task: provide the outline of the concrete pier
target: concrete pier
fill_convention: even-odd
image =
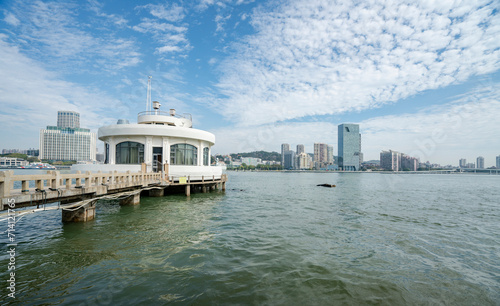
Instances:
[[[164,189],[162,188],[160,189],[153,189],[149,190],[149,196],[152,197],[163,197],[164,195]]]
[[[62,209],[62,222],[86,222],[94,219],[96,215],[95,211],[97,200],[102,199],[119,200],[120,205],[139,205],[141,192],[152,197],[164,197],[167,189],[172,188],[173,192],[178,192],[184,188],[185,196],[191,196],[191,193],[200,192],[207,193],[220,186],[224,192],[227,176],[223,174],[219,177],[211,176],[207,178],[201,177],[194,179],[190,177],[171,177],[165,176],[161,173],[129,172],[119,173],[115,171],[109,173],[93,172],[70,174],[62,174],[58,171],[49,171],[45,174],[27,175],[14,175],[14,171],[0,171],[0,207],[4,212],[15,204],[15,208],[45,205],[51,203],[59,203],[60,207],[54,209]]]
[[[136,193],[136,194],[128,196],[123,199],[120,200],[120,206],[131,206],[140,204],[140,193]]]
[[[62,211],[62,222],[85,222],[93,220],[95,217],[96,204],[97,200],[91,201],[81,207],[77,207],[73,209],[72,208],[64,209]]]

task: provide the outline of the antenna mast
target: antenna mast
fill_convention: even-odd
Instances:
[[[148,76],[148,80],[147,95],[146,107],[146,111],[151,111],[151,82],[152,76]]]

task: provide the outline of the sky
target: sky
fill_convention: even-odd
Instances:
[[[484,157],[486,167],[495,165],[495,157],[500,154],[500,1],[446,1],[344,1],[322,0],[258,1],[249,0],[119,1],[18,1],[0,0],[0,149],[19,149],[38,148],[39,130],[56,123],[58,110],[78,111],[81,115],[81,126],[95,131],[120,119],[136,122],[137,113],[146,109],[148,75],[152,77],[152,100],[161,101],[163,111],[174,107],[178,113],[192,113],[194,128],[210,131],[217,137],[212,153],[224,154],[259,150],[280,151],[281,143],[304,144],[307,152],[313,152],[313,143],[320,142],[332,145],[337,155],[337,125],[344,123],[360,124],[364,160],[379,159],[380,151],[389,149],[405,153],[433,163],[457,165],[460,157],[474,163],[479,155]]]

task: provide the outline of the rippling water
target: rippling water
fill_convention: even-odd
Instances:
[[[142,198],[139,207],[121,207],[113,202],[98,202],[97,220],[83,224],[62,224],[59,210],[28,215],[17,224],[18,242],[16,264],[17,302],[25,304],[171,304],[277,304],[288,305],[363,304],[420,305],[437,304],[460,305],[500,305],[500,175],[405,175],[358,173],[244,173],[230,172],[227,191],[192,195],[190,199],[182,195],[159,198]],[[7,280],[7,255],[1,255],[0,272],[2,281]],[[6,289],[2,285],[2,302],[9,302]],[[336,188],[316,187],[322,183],[337,184]]]

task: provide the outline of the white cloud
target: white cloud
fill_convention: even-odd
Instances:
[[[459,159],[463,157],[473,159],[480,155],[487,157],[492,165],[494,158],[500,151],[500,143],[495,140],[500,139],[500,83],[484,86],[457,98],[451,102],[444,105],[426,108],[416,113],[408,114],[377,117],[359,123],[363,132],[363,151],[368,152],[371,158],[376,158],[381,149],[391,149],[419,157],[424,161],[457,164]]]
[[[180,22],[184,17],[184,9],[176,5],[172,5],[170,9],[168,9],[161,5],[150,5],[143,6],[149,8],[151,14],[158,19],[143,18],[138,25],[132,27],[133,30],[142,33],[148,33],[152,34],[154,41],[162,46],[156,48],[157,54],[170,53],[180,53],[184,51],[188,51],[192,48],[186,36],[188,28],[182,25],[180,26],[173,24],[176,22]],[[166,20],[172,23],[165,22],[162,20]]]
[[[16,27],[19,26],[20,22],[12,13],[8,12],[7,12],[5,17],[4,20],[7,23],[11,25]]]
[[[158,18],[166,20],[170,22],[178,22],[183,20],[185,16],[184,8],[175,3],[174,3],[169,6],[160,4],[157,5],[151,4],[144,6],[145,8],[149,9],[150,14]]]
[[[124,107],[120,101],[94,88],[89,88],[59,79],[57,75],[44,69],[39,63],[23,55],[18,48],[6,42],[6,35],[0,34],[0,87],[0,107],[1,111],[0,118],[0,126],[2,126],[2,146],[16,148],[38,147],[39,130],[48,125],[56,125],[57,110],[72,110],[80,112],[82,120],[81,125],[86,128],[90,128],[94,130],[103,125],[114,123],[118,115],[127,119],[128,109]],[[113,112],[113,117],[106,117],[111,108]]]
[[[158,53],[162,54],[163,53],[174,52],[178,52],[182,50],[177,46],[164,46],[162,47],[157,48]]]
[[[12,14],[23,19],[16,30],[16,36],[11,39],[18,41],[25,51],[34,56],[43,57],[47,65],[52,64],[65,67],[69,70],[95,68],[94,62],[100,62],[99,68],[114,72],[118,69],[125,67],[137,65],[140,61],[141,56],[133,40],[115,37],[114,33],[107,28],[105,33],[101,32],[98,27],[89,30],[89,24],[78,18],[77,8],[73,4],[37,1],[27,4],[21,3],[11,6]],[[97,6],[91,5],[90,10],[100,17],[99,21],[112,19],[115,24],[122,24],[126,22],[120,17],[102,14]]]
[[[95,0],[88,0],[88,3],[91,11],[93,11],[97,16],[102,17],[106,20],[118,26],[123,27],[127,25],[128,21],[124,18],[121,16],[113,14],[107,14],[103,12],[102,11],[103,4]]]
[[[483,1],[466,4],[467,9],[461,9],[462,4],[453,4],[434,6],[428,3],[412,3],[404,4],[388,1],[373,3],[335,3],[325,0],[296,0],[282,5],[270,13],[260,8],[254,12],[251,21],[258,33],[234,44],[234,54],[220,65],[222,75],[217,86],[225,97],[216,101],[217,108],[229,119],[244,125],[264,124],[306,116],[336,114],[373,108],[414,95],[419,92],[463,82],[472,76],[492,72],[500,69],[500,28],[494,3]]]
[[[216,32],[224,31],[223,30],[225,25],[227,21],[231,16],[232,15],[225,16],[225,17],[221,15],[217,14],[215,18],[216,26]]]
[[[446,165],[450,163],[456,165],[461,157],[472,160],[481,155],[485,157],[487,166],[494,165],[494,157],[500,154],[500,119],[500,83],[495,84],[485,84],[478,88],[461,96],[456,97],[450,102],[440,106],[429,107],[414,113],[376,117],[359,122],[362,138],[362,151],[366,160],[379,159],[380,151],[390,149],[419,157],[424,161]],[[334,151],[337,155],[337,125],[344,122],[301,122],[268,124],[250,127],[234,127],[214,130],[217,140],[213,151],[221,154],[256,151],[258,150],[279,151],[281,143],[288,143],[293,147],[298,144],[304,144],[307,152],[313,152],[313,143],[318,142],[327,143],[334,146]]]

